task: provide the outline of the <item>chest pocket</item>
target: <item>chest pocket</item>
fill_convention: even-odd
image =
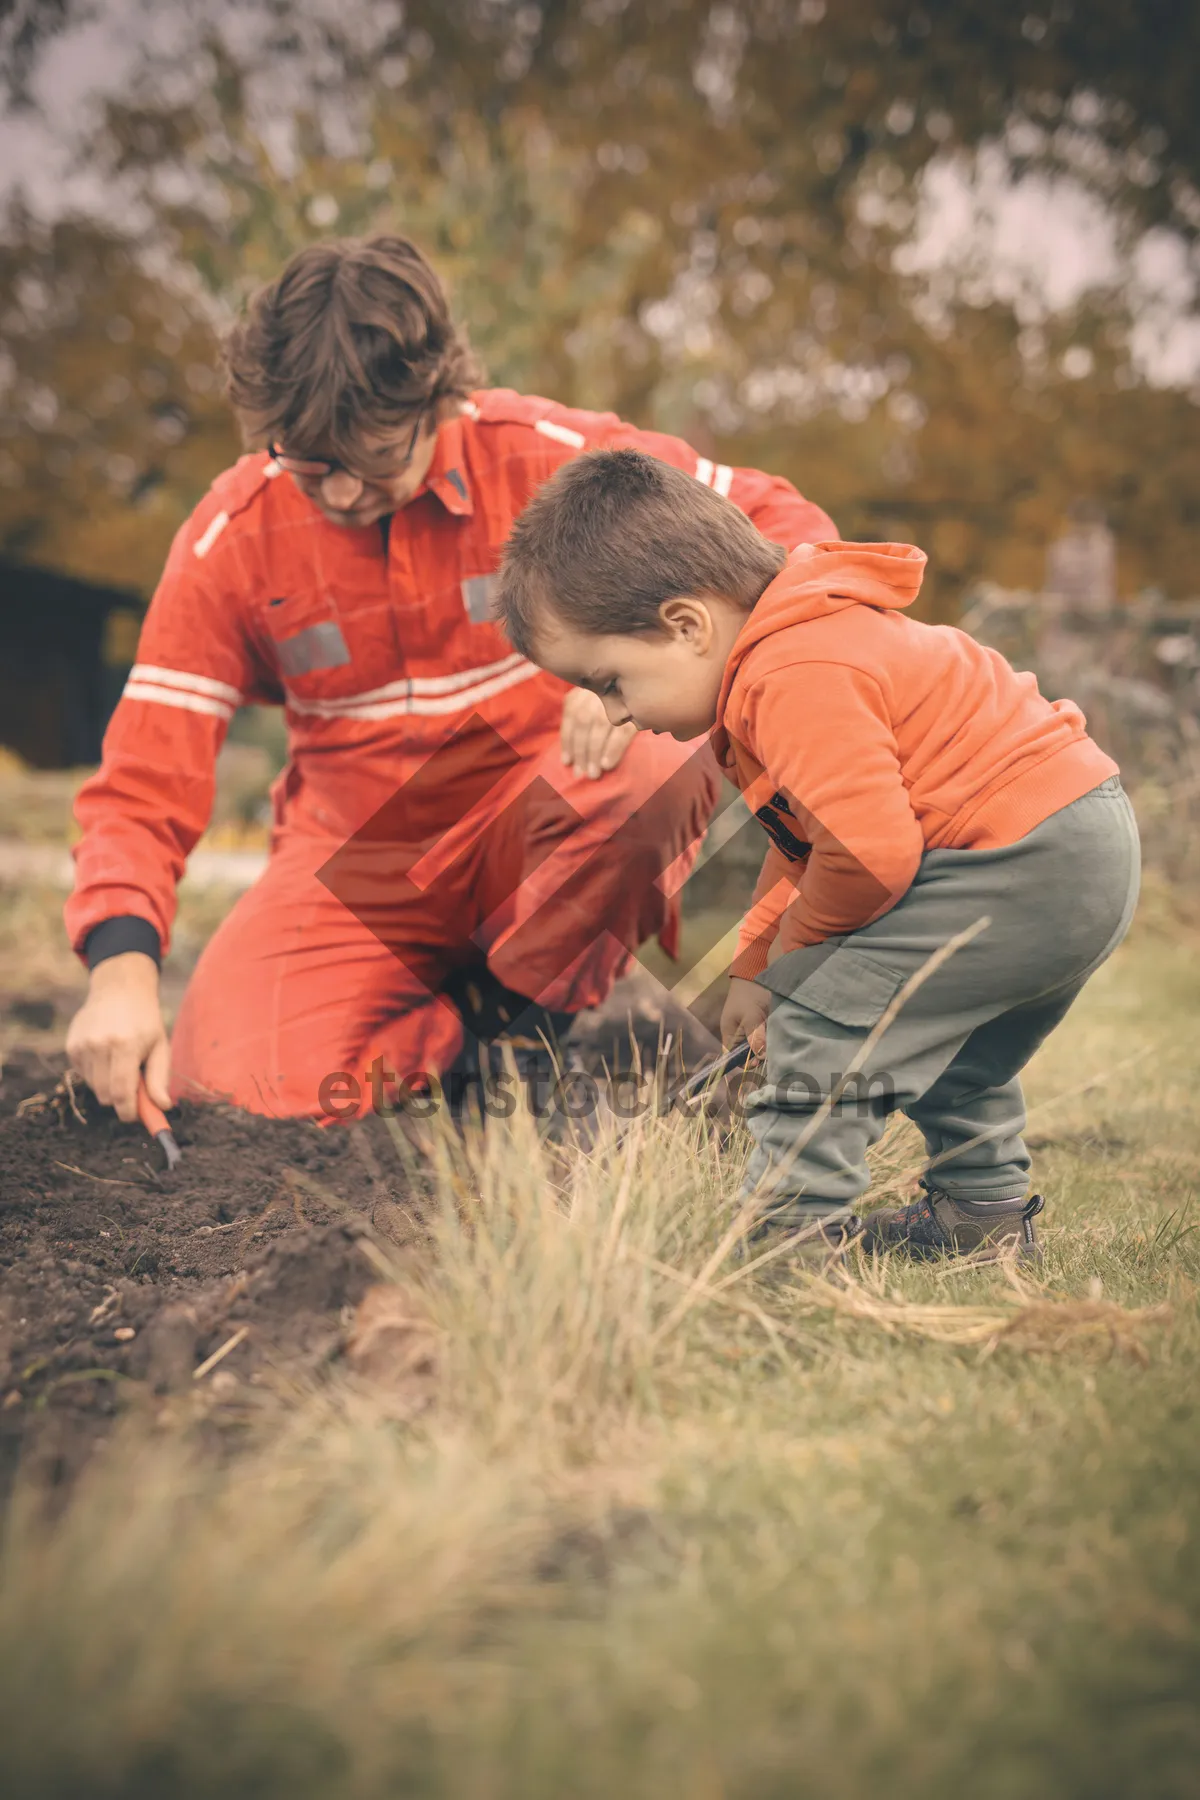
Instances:
[[[498,581],[496,574],[482,574],[463,578],[460,586],[465,613],[471,623],[480,625],[495,624],[494,605]]]
[[[350,662],[349,651],[339,623],[335,620],[324,620],[305,627],[287,637],[277,641],[277,652],[280,671],[284,676],[292,678],[342,666]]]
[[[329,673],[350,666],[351,653],[335,601],[325,593],[284,595],[270,600],[264,610],[264,621],[277,670],[290,690],[303,694],[318,692],[327,686]]]
[[[796,823],[783,793],[777,792],[765,803],[756,810],[756,816],[762,824],[778,850],[791,861],[800,861],[808,854],[812,846],[798,837],[787,822]]]

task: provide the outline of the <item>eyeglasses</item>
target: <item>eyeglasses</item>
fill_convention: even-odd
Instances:
[[[344,472],[367,485],[374,481],[393,479],[404,471],[412,461],[422,429],[428,408],[424,406],[418,414],[403,458],[398,461],[390,461],[370,475],[349,469],[345,464],[332,460],[310,460],[289,456],[273,440],[267,446],[269,455],[285,472],[304,480],[320,480],[338,472]]]

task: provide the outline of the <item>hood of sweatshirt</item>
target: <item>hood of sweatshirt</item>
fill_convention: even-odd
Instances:
[[[863,604],[879,610],[901,610],[911,605],[919,592],[928,557],[916,546],[890,543],[849,543],[836,541],[798,546],[779,575],[765,589],[735,641],[726,666],[719,697],[715,732],[721,734],[730,694],[743,661],[758,643],[783,630]]]

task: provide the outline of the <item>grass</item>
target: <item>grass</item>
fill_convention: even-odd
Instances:
[[[842,1279],[816,1280],[782,1258],[750,1269],[734,1257],[694,1285],[730,1217],[738,1170],[682,1120],[652,1124],[577,1169],[564,1199],[517,1122],[463,1156],[441,1147],[433,1237],[387,1269],[353,1343],[355,1374],[306,1397],[233,1461],[216,1467],[186,1430],[128,1431],[53,1520],[26,1494],[10,1516],[0,1578],[0,1784],[21,1797],[392,1797],[764,1800],[840,1796],[1181,1797],[1200,1791],[1199,1321],[1196,1308],[1200,956],[1151,910],[1136,938],[1103,970],[1030,1072],[1038,1183],[1048,1195],[1045,1268],[1036,1283],[1000,1268],[853,1264]],[[878,1185],[899,1191],[917,1164],[912,1132],[902,1124],[880,1148]]]

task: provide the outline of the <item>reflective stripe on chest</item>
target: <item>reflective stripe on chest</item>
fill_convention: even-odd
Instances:
[[[467,710],[494,696],[541,673],[537,667],[515,652],[495,662],[445,676],[403,678],[357,694],[326,700],[310,699],[288,694],[288,708],[299,714],[327,719],[375,721],[407,715],[434,716]]]

